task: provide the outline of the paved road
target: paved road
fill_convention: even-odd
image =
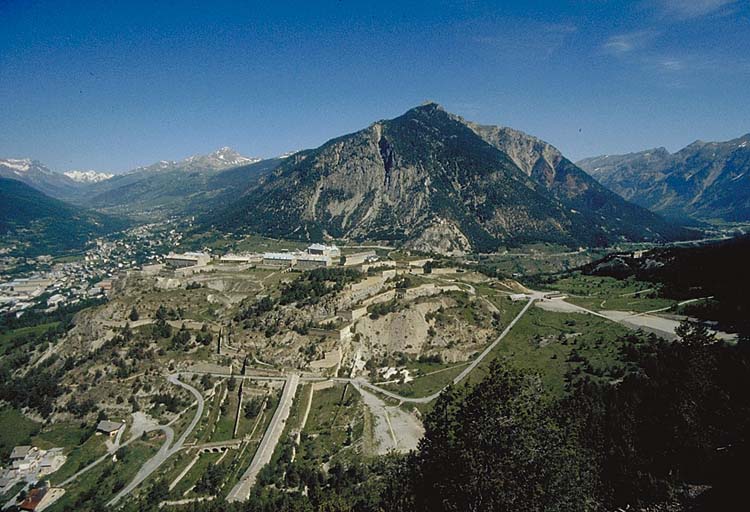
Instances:
[[[197,408],[195,416],[185,431],[178,440],[174,447],[172,448],[173,453],[182,448],[182,446],[187,438],[194,429],[202,416],[204,408],[204,400],[202,394],[195,388],[179,380],[178,375],[172,375],[167,378],[171,383],[182,387],[190,392],[195,398],[197,402]]]
[[[249,467],[227,496],[227,501],[232,502],[247,500],[260,470],[270,461],[276,446],[283,432],[299,382],[299,375],[291,374],[287,380],[277,407],[273,416]]]
[[[510,331],[513,327],[528,310],[537,298],[533,297],[527,303],[519,313],[508,325],[494,341],[457,376],[453,379],[452,384],[457,384],[461,381],[482,362],[496,346]],[[444,388],[428,396],[415,398],[402,396],[374,385],[361,378],[355,379],[355,383],[359,386],[371,389],[387,396],[403,402],[418,403],[428,403],[437,398]],[[335,379],[338,380],[350,380],[348,379]]]
[[[74,481],[84,473],[88,471],[113,455],[114,451],[108,451],[106,454],[95,460],[91,463],[83,468],[61,483],[60,482],[59,487],[65,487]],[[137,439],[137,437],[132,437],[124,443],[118,446],[117,450],[127,446],[131,443]]]
[[[110,507],[129,494],[155,471],[168,459],[182,448],[185,441],[194,429],[198,422],[202,416],[204,408],[204,401],[203,397],[199,391],[191,386],[179,380],[177,375],[169,375],[168,380],[173,384],[185,388],[196,398],[197,404],[197,409],[194,418],[180,437],[173,445],[174,436],[174,432],[172,428],[168,426],[158,426],[157,429],[162,430],[166,436],[166,440],[158,452],[152,458],[145,462],[131,482],[126,486],[106,505]]]
[[[131,437],[125,442],[121,444],[121,439],[126,429],[122,428],[118,433],[113,446],[108,448],[107,453],[103,455],[75,473],[70,477],[59,484],[59,487],[65,487],[74,481],[79,477],[116,453],[120,449],[129,445],[140,437],[144,429],[138,426],[137,423],[136,413],[134,416],[134,421],[131,427]],[[153,426],[151,427],[144,430],[152,430],[157,429],[157,426]]]
[[[587,313],[611,321],[615,322],[632,329],[641,329],[651,332],[668,339],[677,339],[675,332],[681,321],[656,315],[658,313],[664,312],[672,308],[672,306],[639,313],[627,311],[607,310],[595,311],[567,302],[562,299],[553,299],[539,303],[539,307],[548,311],[570,313]],[[724,340],[735,340],[736,335],[719,331],[715,331],[717,338]],[[684,305],[712,297],[702,297],[679,302],[677,306]]]

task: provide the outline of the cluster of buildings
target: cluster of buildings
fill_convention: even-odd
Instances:
[[[74,261],[55,263],[51,256],[42,256],[32,259],[23,259],[1,256],[4,265],[0,270],[0,313],[14,313],[20,317],[28,308],[42,308],[50,312],[62,306],[71,305],[83,300],[107,295],[112,285],[112,279],[121,272],[159,261],[166,248],[178,244],[181,236],[176,230],[167,231],[155,225],[137,227],[124,233],[115,240],[99,239],[81,258]],[[32,274],[9,274],[19,265],[30,266],[35,269]]]
[[[21,510],[29,512],[41,512],[47,508],[60,498],[65,493],[64,489],[50,487],[49,482],[45,482],[40,485],[30,490],[28,494],[21,504],[17,507]]]
[[[26,446],[16,446],[12,451],[10,457],[10,466],[0,472],[0,495],[6,492],[20,482],[27,483],[34,483],[40,480],[45,476],[55,472],[64,464],[66,459],[62,448],[54,448],[47,450],[43,450],[36,447],[24,445]]]
[[[269,268],[307,270],[322,267],[328,267],[342,264],[346,266],[366,264],[376,261],[378,257],[374,251],[367,251],[348,255],[342,260],[341,250],[335,245],[313,243],[303,251],[298,250],[292,251],[256,253],[229,253],[219,257],[215,257],[210,254],[201,252],[169,253],[165,261],[171,268],[199,267],[207,265],[213,261],[224,264],[249,264]]]
[[[270,252],[262,254],[262,264],[265,266],[283,268],[295,268],[301,270],[305,270],[322,267],[327,267],[340,264],[341,256],[341,251],[337,246],[314,243],[307,248],[306,251],[282,252]]]
[[[100,278],[95,273],[73,264],[55,265],[55,267],[46,272],[37,274],[27,277],[0,281],[0,313],[14,313],[19,317],[28,309],[34,307],[44,307],[46,312],[51,312],[62,306],[77,303],[85,299],[98,297],[104,295],[109,286],[106,280],[95,283],[90,282]]]
[[[56,264],[45,271],[35,273],[27,277],[0,280],[0,314],[7,313],[14,313],[20,317],[28,308],[44,308],[45,312],[51,312],[62,306],[72,305],[86,299],[103,297],[111,290],[112,282],[110,278],[113,274],[82,262],[70,262],[72,263]]]
[[[204,266],[211,262],[212,258],[210,254],[199,252],[187,252],[178,254],[178,253],[171,252],[166,256],[165,261],[170,267],[177,268],[181,268],[195,266]]]

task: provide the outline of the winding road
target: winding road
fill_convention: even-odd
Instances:
[[[145,462],[131,482],[124,487],[114,498],[107,503],[108,508],[115,505],[120,500],[128,495],[164,463],[168,459],[182,448],[186,439],[192,432],[202,416],[204,408],[204,401],[203,397],[199,391],[193,387],[179,380],[178,375],[169,375],[168,381],[189,391],[196,398],[197,404],[197,409],[194,417],[188,426],[173,445],[174,435],[174,431],[169,425],[155,427],[165,433],[166,439],[164,443],[157,453],[152,458]]]
[[[497,338],[458,375],[450,383],[454,385],[460,382],[483,361],[511,330],[514,326],[528,310],[537,298],[533,296],[518,314],[506,327]],[[340,380],[352,381],[359,387],[367,388],[402,402],[415,403],[428,403],[437,398],[445,388],[443,388],[436,392],[428,396],[422,397],[405,397],[379,387],[361,378],[352,380],[350,379],[335,379]]]

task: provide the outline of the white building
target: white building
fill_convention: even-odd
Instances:
[[[186,252],[181,254],[169,253],[166,258],[166,263],[171,266],[177,268],[193,266],[202,266],[207,264],[211,261],[211,257],[209,254],[198,252]]]
[[[65,297],[60,294],[56,294],[47,299],[47,306],[50,307],[56,307],[65,302]]]
[[[307,249],[307,253],[311,255],[320,255],[327,256],[331,258],[338,258],[341,256],[341,252],[339,248],[335,245],[327,245],[316,243],[310,245]]]
[[[290,253],[276,253],[271,252],[263,254],[263,265],[270,266],[278,267],[282,268],[294,266],[297,260],[297,255]]]
[[[243,264],[255,263],[259,263],[263,261],[263,255],[259,254],[251,253],[240,253],[236,254],[232,253],[228,253],[220,258],[220,263]]]
[[[295,268],[302,270],[331,266],[332,262],[330,256],[317,254],[304,254],[304,253],[297,256],[297,260]]]

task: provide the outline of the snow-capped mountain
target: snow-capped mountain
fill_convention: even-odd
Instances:
[[[27,172],[31,169],[35,162],[30,159],[0,159],[0,166],[15,173],[19,175]]]
[[[229,147],[223,147],[213,152],[205,155],[194,155],[179,161],[163,160],[149,166],[141,167],[135,169],[131,172],[156,171],[176,170],[180,169],[190,171],[198,170],[201,171],[221,170],[233,167],[259,162],[262,158],[256,158],[246,157]]]
[[[0,177],[3,177],[23,182],[32,187],[46,194],[59,199],[65,199],[78,190],[81,185],[69,177],[57,172],[52,171],[38,161],[27,158],[20,159],[16,158],[10,158],[6,159],[0,159]]]
[[[97,183],[111,178],[115,175],[108,173],[104,173],[91,170],[84,171],[76,170],[73,170],[64,172],[64,175],[79,183]]]

